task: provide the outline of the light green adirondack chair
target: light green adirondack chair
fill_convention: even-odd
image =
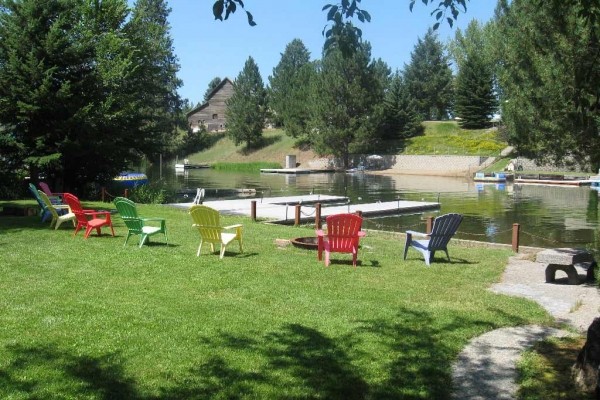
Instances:
[[[134,202],[126,198],[120,197],[116,197],[113,201],[118,211],[128,230],[128,234],[124,246],[126,245],[130,236],[135,235],[140,235],[139,247],[141,248],[146,240],[149,240],[149,236],[159,233],[164,233],[166,243],[168,244],[168,239],[167,235],[166,222],[164,218],[143,218],[138,215],[136,206]],[[153,226],[158,223],[161,226]]]
[[[40,190],[37,190],[38,194],[42,201],[46,206],[46,210],[52,218],[50,225],[50,228],[54,227],[56,231],[62,223],[66,221],[72,221],[74,227],[76,223],[76,218],[75,214],[69,209],[67,205],[54,205],[46,194],[46,193]],[[57,211],[57,207],[59,207],[61,214]]]
[[[197,251],[197,256],[200,255],[203,242],[210,243],[212,253],[214,250],[214,244],[220,244],[220,259],[222,259],[227,245],[236,239],[239,243],[240,252],[243,252],[242,239],[243,226],[239,224],[224,227],[220,225],[220,215],[218,211],[207,206],[201,205],[193,205],[189,211],[194,223],[192,226],[198,229],[200,236],[200,244]],[[224,230],[235,229],[235,233],[229,233],[223,232]]]

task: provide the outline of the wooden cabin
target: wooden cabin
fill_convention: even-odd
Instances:
[[[187,117],[189,128],[194,132],[199,131],[203,125],[208,132],[218,132],[226,129],[226,102],[233,94],[233,82],[228,78],[224,78],[210,93],[206,102],[196,107],[187,113]]]

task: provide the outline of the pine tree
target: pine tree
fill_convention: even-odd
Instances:
[[[413,50],[410,63],[405,66],[403,75],[410,94],[415,99],[418,112],[424,120],[447,120],[452,101],[452,72],[449,66],[449,61],[444,51],[444,47],[439,41],[436,34],[430,29],[423,39],[419,39]]]
[[[222,81],[223,80],[219,77],[214,77],[209,83],[204,95],[204,102],[208,102],[209,96],[212,92]]]
[[[410,96],[401,74],[398,71],[392,78],[391,84],[389,89],[385,96],[384,107],[384,127],[382,135],[384,139],[400,139],[412,137],[421,134],[423,130],[422,123],[422,119],[416,109],[415,102]]]
[[[297,137],[306,134],[309,117],[307,104],[310,94],[310,82],[314,77],[315,73],[314,66],[310,61],[310,54],[300,39],[295,39],[287,45],[279,63],[273,70],[273,75],[269,77],[270,87],[269,93],[270,105],[276,120],[282,123],[287,134],[293,137]]]
[[[362,43],[359,50],[350,57],[344,57],[341,52],[336,50],[330,51],[324,56],[318,76],[313,85],[311,106],[312,110],[312,120],[311,141],[315,150],[321,154],[330,154],[338,157],[342,160],[344,168],[349,166],[350,154],[364,152],[374,148],[378,141],[378,121],[372,115],[380,115],[383,101],[383,90],[377,77],[370,59],[370,47],[369,43]]]
[[[266,92],[264,88],[264,84],[257,65],[252,57],[249,57],[245,64],[243,69],[235,80],[234,85],[234,91],[232,96],[227,102],[227,134],[237,146],[245,142],[248,148],[253,148],[260,144],[262,140],[262,132],[264,125],[266,113]]]
[[[457,30],[455,37],[450,46],[451,51],[458,67],[458,71],[455,83],[455,92],[454,109],[456,116],[460,118],[460,126],[469,129],[483,128],[489,126],[491,117],[497,109],[497,101],[494,91],[495,84],[494,69],[495,60],[490,49],[491,44],[486,33],[486,28],[481,26],[476,20],[472,20],[463,35],[461,29]]]

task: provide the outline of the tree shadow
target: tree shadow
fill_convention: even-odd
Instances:
[[[121,358],[120,353],[111,353],[100,357],[78,356],[50,345],[42,346],[28,346],[14,345],[6,348],[12,355],[0,370],[0,393],[13,396],[23,395],[29,398],[48,398],[49,393],[61,393],[66,397],[78,398],[121,399],[140,399],[135,383],[132,379],[127,377],[122,366],[115,361]]]
[[[251,146],[246,145],[239,150],[239,153],[243,155],[249,155],[255,152],[264,148],[272,145],[282,140],[281,136],[275,136],[265,137],[263,136],[258,143],[254,144]]]

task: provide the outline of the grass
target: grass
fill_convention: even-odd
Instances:
[[[461,129],[456,121],[428,121],[423,123],[425,128],[424,135],[411,138],[407,140],[402,154],[411,155],[427,155],[431,154],[448,155],[469,155],[498,156],[503,149],[507,146],[507,143],[499,139],[497,135],[497,129],[485,129],[469,130]]]
[[[133,240],[124,248],[126,229],[117,214],[114,218],[116,236],[72,237],[72,228],[65,223],[58,231],[51,230],[36,217],[0,216],[0,249],[2,253],[0,289],[0,397],[14,399],[53,398],[117,399],[282,398],[372,399],[391,398],[429,399],[448,398],[451,390],[451,364],[468,340],[487,331],[506,326],[552,323],[552,319],[540,306],[528,300],[491,293],[486,288],[499,280],[510,251],[451,246],[452,263],[439,259],[428,269],[418,253],[411,251],[406,262],[399,258],[403,243],[392,233],[370,232],[361,242],[359,268],[353,268],[350,254],[334,254],[330,268],[317,261],[314,252],[293,247],[277,248],[275,239],[315,235],[312,227],[287,227],[253,222],[244,217],[224,216],[224,224],[244,223],[244,253],[240,254],[234,243],[223,260],[205,250],[200,257],[194,256],[200,239],[185,211],[161,205],[139,205],[141,215],[166,217],[170,245],[154,235],[150,244],[139,249]],[[83,202],[86,207],[112,209],[110,204]]]
[[[585,338],[553,338],[536,343],[532,349],[525,352],[517,366],[520,377],[520,386],[517,398],[524,400],[553,399],[575,400],[592,399],[593,395],[579,392],[570,378],[571,368],[575,363],[578,354],[585,342]]]

